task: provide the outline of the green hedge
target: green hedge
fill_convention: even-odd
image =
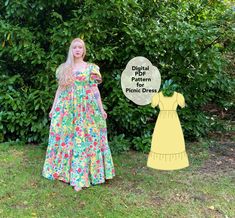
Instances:
[[[23,1],[6,1],[1,6],[0,35],[1,39],[0,58],[0,90],[1,94],[0,99],[0,128],[2,132],[0,136],[0,141],[19,140],[46,144],[48,137],[49,123],[48,114],[51,107],[56,89],[55,70],[58,65],[65,61],[69,45],[73,38],[80,37],[85,40],[87,47],[87,61],[99,64],[103,78],[103,83],[100,87],[103,102],[108,114],[107,122],[110,142],[111,140],[113,149],[118,151],[127,150],[131,146],[138,150],[149,151],[151,136],[157,117],[157,110],[148,106],[138,106],[128,100],[121,91],[120,76],[128,61],[135,56],[143,56],[149,59],[154,65],[158,67],[162,77],[162,82],[170,78],[180,86],[179,92],[183,93],[188,106],[178,112],[185,135],[186,140],[194,140],[207,135],[211,130],[224,128],[219,124],[218,118],[207,112],[204,107],[212,103],[217,107],[223,110],[234,110],[234,90],[234,79],[230,70],[231,62],[227,57],[234,49],[234,32],[233,25],[234,13],[231,6],[225,1],[207,1],[203,0],[189,1],[141,1],[129,0],[95,1],[91,0],[79,1],[47,1],[43,0],[35,1],[21,0]]]

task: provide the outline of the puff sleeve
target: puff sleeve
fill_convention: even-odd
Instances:
[[[185,106],[185,101],[184,97],[181,93],[177,93],[177,103],[181,106],[179,107],[184,108]]]
[[[100,69],[98,65],[92,64],[91,69],[89,81],[91,85],[95,84],[99,84],[102,83],[102,77],[99,70]]]
[[[159,103],[159,95],[160,94],[156,93],[152,96],[151,103],[151,107],[155,108]]]

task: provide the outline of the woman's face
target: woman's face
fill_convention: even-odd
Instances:
[[[79,41],[75,41],[73,44],[72,48],[73,56],[76,58],[81,58],[84,52],[83,44]]]

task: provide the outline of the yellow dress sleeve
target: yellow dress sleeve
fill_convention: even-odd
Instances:
[[[98,65],[94,64],[93,63],[91,67],[92,67],[90,74],[90,84],[98,84],[102,83],[102,77],[99,69],[100,69]]]
[[[185,106],[185,101],[184,97],[181,93],[177,93],[177,101],[181,108],[184,108]]]
[[[153,107],[153,108],[157,106],[159,103],[159,94],[157,93],[153,95],[151,101],[151,107]]]

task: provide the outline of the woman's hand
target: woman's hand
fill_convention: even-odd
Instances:
[[[49,113],[49,118],[52,118],[52,109]]]
[[[106,119],[107,119],[107,114],[103,109],[102,114],[103,118]]]

